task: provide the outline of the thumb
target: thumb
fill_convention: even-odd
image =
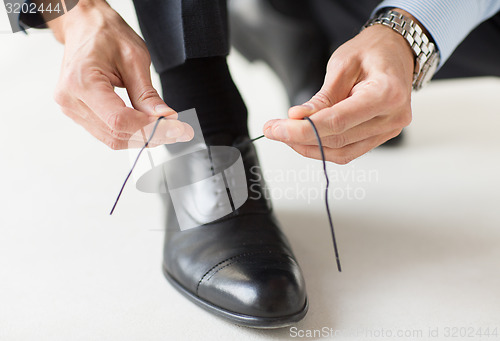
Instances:
[[[132,104],[135,109],[143,112],[149,115],[156,116],[166,116],[169,118],[177,118],[178,116],[175,110],[169,107],[161,98],[158,93],[152,85],[149,66],[143,66],[139,68],[129,68],[130,71],[126,71],[123,75],[123,81]]]

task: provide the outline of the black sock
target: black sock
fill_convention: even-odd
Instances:
[[[235,137],[242,135],[248,136],[247,121],[247,110],[244,102],[238,90],[231,77],[225,56],[189,59],[183,64],[160,74],[164,100],[170,107],[179,112],[192,108],[196,109],[201,128],[205,137],[220,133],[229,133]]]

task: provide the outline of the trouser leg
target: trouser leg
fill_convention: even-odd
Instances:
[[[152,58],[156,70],[159,74],[168,69],[182,64],[186,59],[216,56],[226,56],[229,52],[227,20],[227,8],[225,0],[134,0],[137,15],[140,27]]]
[[[247,135],[247,109],[231,77],[226,61],[229,50],[227,7],[225,0],[185,0],[155,1],[135,0],[135,5],[141,29],[151,54],[153,63],[160,76],[165,102],[178,111],[196,108],[202,130],[205,135],[223,132],[228,132],[237,135]]]
[[[224,56],[196,58],[187,59],[184,64],[160,73],[164,99],[174,110],[181,111],[196,107],[197,113],[201,128],[205,136],[221,133],[228,133],[235,137],[248,135],[247,126],[247,110],[243,100],[231,77],[226,60]]]

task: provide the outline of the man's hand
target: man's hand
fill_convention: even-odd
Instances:
[[[333,53],[327,67],[327,72],[324,84],[319,92],[307,103],[289,109],[289,119],[271,120],[264,125],[264,133],[268,138],[284,142],[296,151],[304,156],[317,159],[321,157],[317,141],[310,123],[302,118],[308,116],[312,119],[319,131],[327,160],[340,164],[345,164],[362,155],[386,141],[398,135],[404,127],[411,123],[411,95],[414,64],[414,56],[408,44],[401,35],[389,28],[381,25],[375,25],[365,29],[354,38],[344,44]]]
[[[150,71],[150,56],[143,41],[104,0],[82,0],[76,7],[66,14],[48,23],[58,40],[65,44],[65,52],[59,81],[56,91],[55,98],[65,114],[82,126],[91,134],[114,150],[142,146],[151,132],[153,124],[160,115],[170,119],[160,121],[151,146],[188,140],[192,139],[194,132],[190,126],[177,120],[177,113],[165,104],[151,84]],[[129,109],[122,100],[114,91],[114,86],[126,88],[133,107]]]

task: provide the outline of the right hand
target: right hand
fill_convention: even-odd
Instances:
[[[77,6],[66,14],[48,23],[58,40],[65,44],[65,52],[60,77],[54,98],[66,115],[85,128],[88,132],[114,150],[141,147],[150,135],[155,121],[161,116],[168,118],[160,121],[150,146],[191,140],[194,135],[193,127],[177,120],[177,113],[165,104],[151,84],[150,67],[151,62],[149,53],[144,42],[106,2],[101,0],[81,0]],[[126,88],[133,107],[129,108],[114,91],[114,86]]]

